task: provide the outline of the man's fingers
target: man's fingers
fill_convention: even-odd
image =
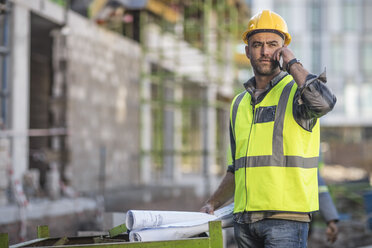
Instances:
[[[214,210],[211,205],[208,204],[204,206],[200,209],[200,212],[211,214],[214,214]]]
[[[327,228],[327,233],[326,231],[327,237],[327,241],[333,243],[334,241],[334,234],[330,228]]]
[[[326,233],[327,235],[327,240],[332,243],[333,243],[337,240],[338,230],[337,224],[333,222],[330,222],[327,227]]]
[[[280,60],[281,52],[282,48],[280,48],[275,51],[273,59],[279,62]]]

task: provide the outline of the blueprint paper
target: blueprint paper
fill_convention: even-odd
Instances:
[[[215,219],[213,215],[208,214],[199,212],[192,212],[170,211],[151,211],[131,210],[127,212],[126,225],[129,230],[147,228],[158,227],[162,226],[165,227],[172,224],[183,222],[190,220],[194,220],[194,221],[198,220],[203,222]]]
[[[153,228],[149,229],[135,230],[131,231],[129,235],[129,239],[132,243],[132,241],[154,241],[173,240],[191,237],[204,232],[208,231],[208,223],[203,224],[194,226],[172,227]]]
[[[220,220],[222,221],[222,227],[227,227],[232,226],[233,203],[216,211],[215,211],[213,215],[199,212],[162,211],[149,211],[133,210],[128,212],[126,220],[127,227],[130,231],[129,237],[130,241],[151,241],[172,240],[191,237],[204,232],[208,232],[209,228],[208,223],[209,221]]]

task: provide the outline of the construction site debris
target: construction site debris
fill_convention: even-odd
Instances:
[[[360,168],[351,167],[347,167],[340,165],[326,165],[322,168],[321,173],[324,179],[328,182],[335,182],[356,181],[368,177],[368,173],[364,170]]]

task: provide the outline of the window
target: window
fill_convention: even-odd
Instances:
[[[297,58],[303,58],[302,51],[301,40],[299,38],[301,37],[296,37],[296,39],[293,39],[289,46],[290,48],[293,52]]]
[[[158,172],[163,169],[163,153],[162,153],[164,145],[163,127],[164,123],[163,124],[164,118],[163,107],[160,103],[161,95],[162,91],[162,87],[156,84],[152,84],[151,86],[152,100],[153,104],[151,106],[151,110],[152,128],[151,132],[152,138],[151,137],[152,145],[151,143],[152,152],[152,156],[153,170]]]
[[[342,58],[343,56],[341,42],[338,40],[333,40],[331,44],[329,66],[332,72],[336,73],[340,73],[342,70],[343,62]]]
[[[204,89],[197,85],[193,84],[191,83],[183,85],[182,120],[182,160],[181,171],[184,173],[201,173],[202,155],[202,149],[203,149],[201,140],[202,135],[201,130],[202,99],[204,91]]]
[[[372,91],[372,84],[370,83],[364,83],[366,84],[362,84],[360,93],[361,95],[361,112],[363,117],[368,118],[368,117],[371,118],[372,114],[372,97],[371,99]]]
[[[229,103],[224,103],[222,102],[220,103],[226,105],[222,108],[218,108],[217,110],[217,114],[216,119],[217,117],[216,134],[215,132],[216,140],[216,154],[215,152],[216,160],[216,164],[218,165],[215,172],[220,175],[223,175],[225,172],[228,164],[228,160],[227,156],[229,151],[230,146],[229,137]]]
[[[321,73],[322,68],[321,57],[321,44],[319,40],[313,40],[312,47],[312,72],[316,74]]]
[[[309,18],[308,18],[310,30],[318,32],[321,31],[321,27],[323,26],[322,20],[321,3],[319,0],[315,1],[311,1],[310,4],[311,4],[309,8]]]
[[[289,26],[288,28],[290,28],[291,18],[292,16],[290,12],[291,10],[291,5],[286,1],[281,1],[279,2],[275,2],[274,5],[275,12],[277,12],[286,22]]]
[[[371,32],[372,30],[372,1],[370,0],[366,0],[364,1],[363,10],[363,22],[364,32]]]
[[[192,45],[199,49],[203,48],[203,31],[204,25],[203,18],[203,6],[202,2],[196,1],[190,1],[185,4],[184,9],[184,23],[183,21],[184,27],[183,26],[184,34],[184,39]]]
[[[172,168],[174,157],[174,113],[176,110],[174,104],[174,89],[172,84],[174,75],[170,72],[159,66],[153,64],[151,68],[152,77],[151,90],[151,155],[152,171],[153,179],[161,181],[163,177],[170,178],[172,175]]]
[[[362,59],[362,66],[363,74],[366,76],[372,76],[372,41],[367,41],[363,44],[361,53]]]
[[[356,3],[357,2],[348,0],[344,2],[343,6],[343,10],[342,17],[343,15],[342,21],[343,19],[343,27],[344,31],[349,31],[358,29],[357,28],[357,8]]]
[[[345,113],[348,118],[354,118],[358,117],[359,111],[359,103],[358,105],[359,99],[359,91],[358,86],[355,85],[352,80],[348,80],[345,87],[344,92],[345,99],[347,99],[347,103],[345,105]]]

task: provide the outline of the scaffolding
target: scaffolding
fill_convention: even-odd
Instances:
[[[200,1],[148,1],[161,3],[168,7],[155,11],[141,11],[140,22],[141,32],[140,41],[144,52],[141,89],[142,109],[141,131],[142,151],[141,175],[143,183],[184,184],[197,184],[203,194],[209,195],[213,179],[223,175],[226,167],[228,144],[228,130],[229,108],[236,76],[236,70],[234,58],[234,48],[241,28],[239,20],[247,16],[247,9],[241,8],[241,1],[214,1],[210,0]],[[228,88],[227,93],[220,90]]]
[[[141,104],[141,123],[138,127],[141,131],[141,142],[140,153],[141,159],[139,180],[142,184],[191,185],[201,188],[208,194],[215,178],[224,174],[228,147],[228,130],[229,108],[236,76],[234,53],[236,42],[248,11],[242,0],[190,0],[186,1],[170,0],[127,1],[137,5],[136,9],[125,5],[109,5],[114,2],[97,0],[92,2],[98,10],[92,7],[88,12],[97,23],[141,43],[142,49],[141,95],[139,100]],[[66,72],[67,60],[64,49],[65,37],[58,26],[56,31],[51,33],[53,40],[53,74],[49,84],[48,107],[44,114],[49,113],[47,126],[43,127],[45,134],[33,135],[32,139],[43,139],[45,150],[37,148],[35,157],[51,158],[47,165],[61,169],[61,177],[68,158],[66,139],[67,134],[66,119]],[[65,22],[67,22],[67,11],[70,1],[52,0],[65,8]],[[101,18],[99,8],[111,7],[108,18]],[[30,118],[30,127],[42,131],[39,127],[32,127]],[[31,14],[32,20],[41,21]],[[31,99],[39,99],[35,93]],[[138,7],[139,2],[145,3],[142,7]],[[50,132],[58,128],[58,133]],[[30,147],[31,159],[33,154]],[[102,159],[106,156],[103,151]]]

